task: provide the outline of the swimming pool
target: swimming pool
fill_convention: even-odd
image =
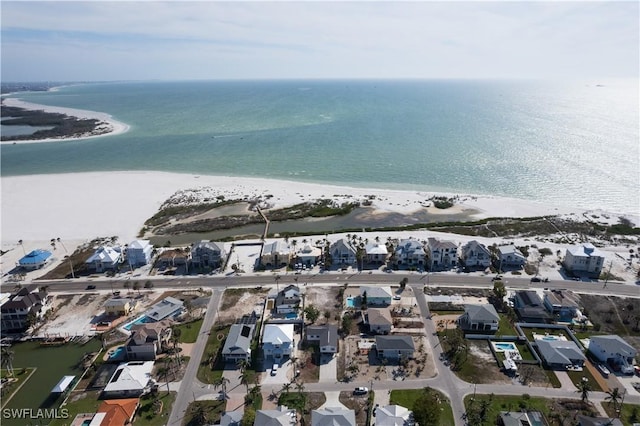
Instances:
[[[517,350],[517,348],[515,344],[510,342],[492,342],[492,344],[496,352],[512,351]]]
[[[346,306],[349,308],[355,308],[355,298],[349,297],[346,300]]]
[[[110,355],[109,360],[114,361],[124,359],[125,355],[125,350],[124,346],[120,346]]]
[[[135,320],[123,326],[124,330],[130,331],[131,327],[134,325],[148,323],[150,323],[154,321],[148,317],[144,315],[142,315]]]
[[[290,319],[296,319],[298,316],[298,314],[294,312],[293,313],[289,313],[285,314],[285,318]]]

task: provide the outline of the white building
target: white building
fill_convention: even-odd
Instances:
[[[491,253],[484,245],[473,239],[463,246],[461,250],[461,257],[464,264],[467,268],[488,268],[491,264]]]
[[[516,245],[505,245],[497,247],[498,253],[498,259],[501,270],[506,267],[523,267],[526,263],[526,258],[519,249],[514,246]]]
[[[564,260],[564,267],[570,272],[577,275],[584,274],[595,277],[599,277],[604,264],[604,254],[590,243],[586,243],[582,245],[573,247],[567,249]]]
[[[264,328],[263,339],[262,344],[265,358],[271,357],[277,360],[279,360],[286,356],[290,356],[294,343],[294,324],[266,324]]]
[[[302,263],[303,265],[312,267],[316,265],[320,258],[322,254],[322,250],[320,248],[313,246],[309,244],[305,244],[303,248],[297,252],[295,261],[298,263]]]
[[[620,369],[625,374],[633,373],[633,363],[637,353],[635,349],[623,339],[616,335],[602,335],[590,337],[588,349],[591,354],[603,363],[607,363],[616,369]]]
[[[428,238],[427,245],[427,252],[429,269],[432,270],[449,269],[455,267],[458,262],[458,247],[453,241],[442,241],[435,238]]]
[[[150,263],[152,254],[153,248],[149,240],[135,240],[129,244],[127,250],[127,262],[133,267],[145,265]]]
[[[332,264],[338,266],[346,266],[355,265],[357,258],[357,251],[351,241],[345,238],[343,238],[333,243],[330,247],[330,252],[332,260]]]
[[[122,260],[122,255],[120,247],[116,247],[100,246],[85,262],[89,267],[97,272],[102,272],[106,270],[114,270]]]
[[[103,395],[104,399],[115,398],[139,397],[152,382],[151,371],[152,373],[154,361],[133,361],[126,363],[120,364],[115,371],[103,391]]]
[[[365,248],[366,256],[366,262],[373,264],[384,264],[389,256],[388,250],[385,244],[376,242],[367,244]]]
[[[396,264],[401,265],[423,267],[426,261],[426,254],[423,245],[420,241],[412,239],[405,239],[400,241],[396,249],[395,256],[396,254]]]

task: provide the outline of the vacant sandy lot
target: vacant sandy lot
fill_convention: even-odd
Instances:
[[[262,316],[268,290],[266,289],[229,289],[225,291],[218,314],[218,322],[225,324],[229,324],[233,323],[244,315],[248,315],[255,311],[259,318]]]

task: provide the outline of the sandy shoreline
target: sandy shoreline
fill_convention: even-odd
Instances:
[[[41,110],[45,112],[64,114],[81,119],[94,119],[99,120],[107,131],[103,133],[95,135],[86,135],[75,137],[52,138],[32,140],[19,140],[2,142],[7,144],[42,143],[70,141],[117,135],[127,132],[131,126],[116,120],[110,115],[106,113],[62,107],[50,106],[32,103],[24,101],[18,98],[7,98],[3,97],[3,103],[7,106],[15,107],[30,110]]]

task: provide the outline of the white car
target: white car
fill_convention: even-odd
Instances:
[[[366,387],[356,387],[353,392],[354,395],[364,395],[368,393],[368,388]]]
[[[275,376],[277,373],[278,367],[279,369],[279,364],[273,364],[271,371],[271,376]]]
[[[394,297],[393,295],[393,300],[401,300],[401,296],[399,295],[395,295]]]

